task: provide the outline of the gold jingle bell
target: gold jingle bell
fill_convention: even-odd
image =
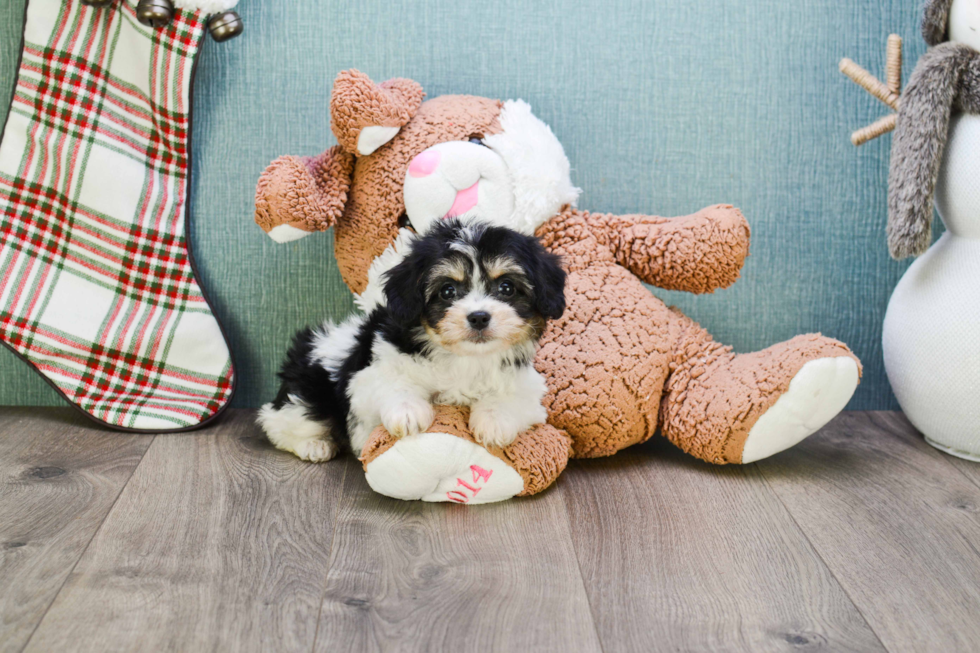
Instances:
[[[208,28],[210,33],[216,42],[223,42],[239,36],[243,31],[243,22],[239,15],[233,11],[226,11],[213,15],[208,21]]]
[[[136,10],[136,15],[139,22],[144,25],[156,28],[160,28],[167,25],[172,21],[174,14],[174,6],[171,0],[139,0]]]

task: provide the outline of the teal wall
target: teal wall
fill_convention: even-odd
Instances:
[[[906,75],[924,48],[918,33],[918,3],[910,0],[699,0],[690,3],[673,0],[435,0],[417,1],[243,0],[239,8],[248,32],[235,42],[205,44],[197,76],[194,131],[193,238],[201,279],[229,333],[239,369],[238,406],[257,406],[274,395],[274,370],[292,332],[302,324],[345,315],[354,306],[332,259],[332,236],[324,233],[290,245],[276,246],[251,222],[253,186],[263,167],[280,153],[313,154],[335,142],[329,130],[328,97],[337,71],[356,66],[377,81],[400,75],[418,80],[430,95],[465,93],[527,100],[564,143],[586,209],[684,215],[710,203],[729,202],[741,207],[752,225],[752,254],[734,288],[705,297],[655,291],[741,351],[754,350],[803,332],[819,331],[847,342],[865,363],[864,380],[850,407],[857,410],[897,408],[884,373],[880,345],[881,325],[889,294],[907,265],[888,259],[884,236],[889,136],[856,150],[848,141],[849,132],[885,114],[882,106],[840,75],[836,63],[845,55],[883,74],[886,37],[894,31],[907,39]],[[0,404],[58,404],[58,397],[11,353],[0,349]],[[5,0],[0,3],[0,96],[6,101],[13,84],[24,0]]]

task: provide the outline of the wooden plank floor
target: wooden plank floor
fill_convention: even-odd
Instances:
[[[0,409],[0,651],[144,650],[367,651],[980,651],[980,465],[947,457],[928,446],[903,417],[893,413],[846,413],[795,449],[753,466],[716,468],[693,460],[659,439],[607,459],[573,462],[554,488],[537,497],[478,507],[398,502],[371,493],[355,460],[308,465],[267,446],[246,411],[234,411],[217,426],[196,433],[144,436],[105,432],[64,409]]]

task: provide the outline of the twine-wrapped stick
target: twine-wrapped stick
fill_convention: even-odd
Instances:
[[[887,83],[883,83],[865,69],[848,58],[842,59],[839,65],[840,71],[876,98],[896,112],[889,115],[868,126],[854,132],[850,139],[856,147],[894,130],[897,122],[897,112],[900,108],[902,80],[902,37],[893,34],[889,36],[887,44],[887,61],[886,65]]]

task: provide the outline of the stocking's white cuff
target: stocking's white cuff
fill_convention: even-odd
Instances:
[[[239,0],[174,0],[175,7],[179,9],[185,9],[194,11],[199,10],[207,14],[217,13],[229,10],[237,6]]]

